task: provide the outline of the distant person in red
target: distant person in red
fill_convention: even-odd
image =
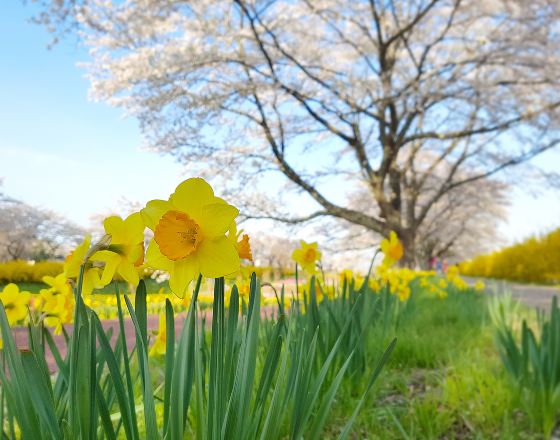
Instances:
[[[431,257],[429,261],[429,267],[431,270],[435,270],[436,269],[437,261],[437,257],[433,256],[435,257]]]
[[[445,275],[447,273],[448,267],[448,262],[444,259],[443,258],[442,265],[442,271]]]

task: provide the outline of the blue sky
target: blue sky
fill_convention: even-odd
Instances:
[[[87,53],[72,41],[65,41],[49,51],[46,46],[51,37],[41,28],[28,21],[33,10],[30,4],[24,5],[17,1],[0,1],[0,176],[3,180],[4,192],[11,196],[58,212],[84,226],[90,226],[90,217],[97,213],[105,213],[116,208],[121,197],[141,202],[156,198],[166,197],[185,176],[182,168],[170,157],[143,150],[141,136],[135,119],[123,119],[122,111],[101,103],[88,102],[88,83],[77,63],[87,59]],[[560,226],[560,194],[556,191],[543,192],[536,197],[517,189],[513,195],[507,222],[501,225],[501,231],[507,243]],[[551,154],[538,160],[550,167],[560,167],[560,154]]]

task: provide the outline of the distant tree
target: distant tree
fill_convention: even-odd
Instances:
[[[283,191],[266,191],[267,206],[277,209],[246,211],[249,215],[296,223],[318,218],[335,218],[385,236],[394,229],[405,243],[407,263],[412,265],[421,253],[421,232],[435,211],[461,187],[502,176],[502,172],[557,146],[560,141],[558,122],[560,102],[560,34],[558,30],[560,3],[556,0],[354,0],[233,0],[103,2],[95,0],[38,1],[43,7],[38,19],[57,35],[74,30],[93,51],[89,71],[94,97],[125,108],[138,117],[150,146],[159,151],[169,152],[195,170],[223,178],[237,192],[241,187],[249,202],[262,188],[262,178],[273,172],[289,183],[287,190],[305,195],[297,216],[280,202]],[[349,202],[353,192],[369,194],[363,206],[352,207]]]
[[[499,182],[489,180],[474,182],[470,185],[465,185],[447,193],[436,203],[425,221],[419,230],[418,247],[418,263],[426,268],[431,257],[445,258],[455,261],[460,261],[494,249],[501,241],[498,226],[500,222],[506,220],[506,208],[509,203],[508,195],[508,187]]]
[[[416,258],[415,262],[418,266],[427,267],[431,257],[445,258],[455,261],[461,261],[492,250],[500,243],[498,228],[499,222],[505,220],[506,208],[509,203],[509,188],[504,184],[490,180],[481,180],[469,185],[462,186],[446,193],[433,207],[417,234]],[[333,266],[358,267],[365,270],[383,236],[358,225],[348,224],[339,224],[331,222],[318,226],[317,235],[329,235],[331,241],[328,250],[331,255],[344,254],[335,258]],[[350,200],[350,206],[356,209],[367,206],[369,194],[365,191]],[[374,215],[370,208],[366,213]]]
[[[54,213],[34,207],[23,202],[3,196],[0,200],[0,260],[30,259],[39,260],[60,258],[83,237],[84,231],[69,221]]]

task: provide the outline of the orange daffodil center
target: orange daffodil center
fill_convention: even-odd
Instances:
[[[154,232],[154,239],[150,243],[146,251],[146,263],[153,268],[167,271],[170,276],[170,287],[176,295],[183,297],[190,283],[200,274],[209,278],[218,278],[237,272],[240,267],[240,259],[236,244],[226,234],[239,213],[237,209],[215,195],[210,185],[202,178],[192,178],[182,182],[168,200],[151,200],[141,212],[144,224]]]
[[[308,248],[305,252],[303,257],[306,262],[308,263],[312,263],[316,261],[317,257],[317,253],[316,249],[312,248]]]
[[[171,260],[176,261],[187,257],[195,252],[202,239],[200,226],[185,213],[174,210],[170,210],[163,215],[155,228],[154,235],[154,239],[158,244],[162,254]]]

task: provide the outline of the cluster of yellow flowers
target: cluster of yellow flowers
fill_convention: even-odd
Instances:
[[[460,277],[456,267],[452,266],[445,276],[440,276],[434,271],[413,270],[406,268],[388,268],[381,265],[377,271],[377,277],[370,281],[370,286],[374,291],[378,291],[381,287],[385,285],[389,286],[391,293],[396,294],[401,301],[406,301],[411,295],[413,284],[417,283],[422,289],[435,297],[442,299],[446,298],[451,287],[459,291],[468,291],[471,287],[465,280]],[[473,286],[476,291],[483,291],[485,287],[484,283],[479,281]]]
[[[410,283],[418,276],[416,271],[413,271],[407,268],[395,269],[392,267],[403,257],[404,251],[403,246],[395,232],[391,231],[388,239],[384,239],[381,243],[381,250],[384,254],[384,258],[381,264],[376,271],[377,278],[372,279],[369,286],[375,291],[379,291],[381,287],[385,285],[390,288],[390,292],[398,297],[400,301],[405,301],[410,297],[411,293]]]
[[[29,313],[36,315],[43,319],[46,325],[55,328],[55,334],[60,333],[63,324],[71,322],[72,318],[74,299],[70,288],[65,277],[59,276],[55,277],[47,276],[43,279],[50,288],[42,289],[38,295],[33,295],[27,291],[20,291],[18,285],[11,283],[5,286],[0,293],[0,300],[4,306],[9,325],[12,326],[23,322],[29,317]]]
[[[238,234],[235,219],[240,211],[215,195],[209,184],[201,178],[192,178],[182,182],[168,200],[151,200],[140,212],[136,212],[123,219],[117,216],[108,217],[104,222],[105,235],[101,241],[92,247],[90,236],[69,256],[64,266],[64,273],[68,278],[76,280],[83,265],[82,294],[89,295],[93,290],[107,285],[118,275],[134,287],[138,285],[140,272],[146,268],[168,272],[170,289],[179,297],[183,297],[192,281],[200,275],[210,278],[235,275],[240,269],[240,259],[252,259],[248,236]],[[153,231],[153,238],[145,250],[144,245],[145,227]]]
[[[54,327],[54,333],[59,334],[62,330],[62,325],[68,323],[72,322],[74,306],[74,297],[71,286],[68,282],[65,274],[61,273],[55,277],[50,276],[46,276],[42,279],[50,288],[40,290],[40,295],[34,302],[35,309],[44,315],[44,321],[47,326]]]
[[[423,277],[420,280],[420,286],[427,291],[437,297],[443,299],[447,297],[450,288],[454,288],[458,291],[465,291],[470,289],[471,287],[465,280],[460,277],[459,269],[455,266],[451,266],[444,277],[438,277],[435,272],[425,272]],[[485,284],[481,281],[477,281],[473,287],[475,291],[482,292],[485,288]]]
[[[55,334],[60,334],[63,324],[72,322],[74,299],[71,288],[64,274],[61,274],[55,277],[50,276],[46,276],[42,279],[49,287],[41,290],[38,295],[33,295],[27,291],[20,291],[18,285],[11,283],[5,286],[0,294],[0,299],[5,309],[9,325],[12,326],[18,323],[24,322],[28,317],[30,311],[33,316],[36,315],[43,319],[46,325],[55,329]]]
[[[467,282],[460,277],[459,270],[456,266],[450,267],[445,278],[438,277],[434,271],[425,271],[393,267],[403,256],[403,246],[396,233],[391,231],[388,238],[382,240],[380,248],[383,255],[383,261],[376,269],[374,276],[368,279],[368,283],[371,290],[375,292],[380,292],[382,288],[387,287],[391,293],[397,296],[400,301],[406,301],[411,297],[413,283],[417,282],[422,288],[440,299],[447,298],[449,287],[462,291],[470,288]],[[322,254],[318,249],[317,243],[307,243],[301,240],[301,248],[294,251],[292,257],[309,276],[316,274],[317,264]],[[347,269],[339,272],[339,287],[353,279],[359,286],[363,281],[363,277]],[[332,286],[319,286],[317,299],[321,300],[324,296],[332,297],[337,294]],[[484,283],[477,282],[474,288],[479,291],[484,289]]]
[[[407,268],[391,268],[385,265],[380,265],[376,272],[377,277],[370,282],[370,287],[375,291],[379,291],[384,286],[388,286],[390,292],[398,297],[400,301],[404,301],[408,300],[411,294],[411,282],[420,276],[417,272]]]
[[[377,276],[370,279],[370,287],[375,291],[379,291],[381,285],[390,285],[392,292],[399,296],[402,301],[406,300],[410,295],[410,291],[409,282],[414,278],[413,271],[406,269],[402,269],[398,271],[390,269],[403,257],[403,246],[395,232],[391,231],[388,239],[381,240],[381,250],[384,256],[383,260],[377,271]],[[301,247],[295,250],[292,255],[293,260],[302,268],[309,277],[316,274],[317,270],[317,264],[321,257],[321,253],[316,242],[312,243],[308,243],[302,240],[300,243]],[[349,269],[342,271],[339,275],[339,281],[340,285],[353,279],[360,284],[363,280],[361,277],[357,276]],[[333,287],[325,286],[319,288],[317,296],[319,300],[325,295],[332,298],[336,293]]]
[[[16,284],[8,284],[0,295],[11,325],[24,320],[30,308],[58,333],[64,324],[71,321],[74,304],[74,298],[71,285],[81,284],[81,292],[87,304],[110,303],[115,300],[112,296],[93,296],[92,291],[106,286],[115,278],[123,279],[135,288],[141,276],[152,269],[168,272],[170,288],[179,298],[183,298],[191,282],[200,275],[209,278],[227,277],[234,278],[239,271],[241,259],[253,260],[248,235],[238,233],[235,220],[239,212],[236,208],[215,195],[210,185],[202,178],[190,178],[181,183],[167,200],[151,200],[140,212],[136,212],[123,219],[118,216],[107,217],[104,221],[105,236],[93,247],[89,236],[68,256],[62,267],[58,266],[56,277],[51,272],[41,278],[49,287],[33,297],[29,292],[20,292]],[[153,231],[153,238],[145,250],[144,237],[146,227]]]

